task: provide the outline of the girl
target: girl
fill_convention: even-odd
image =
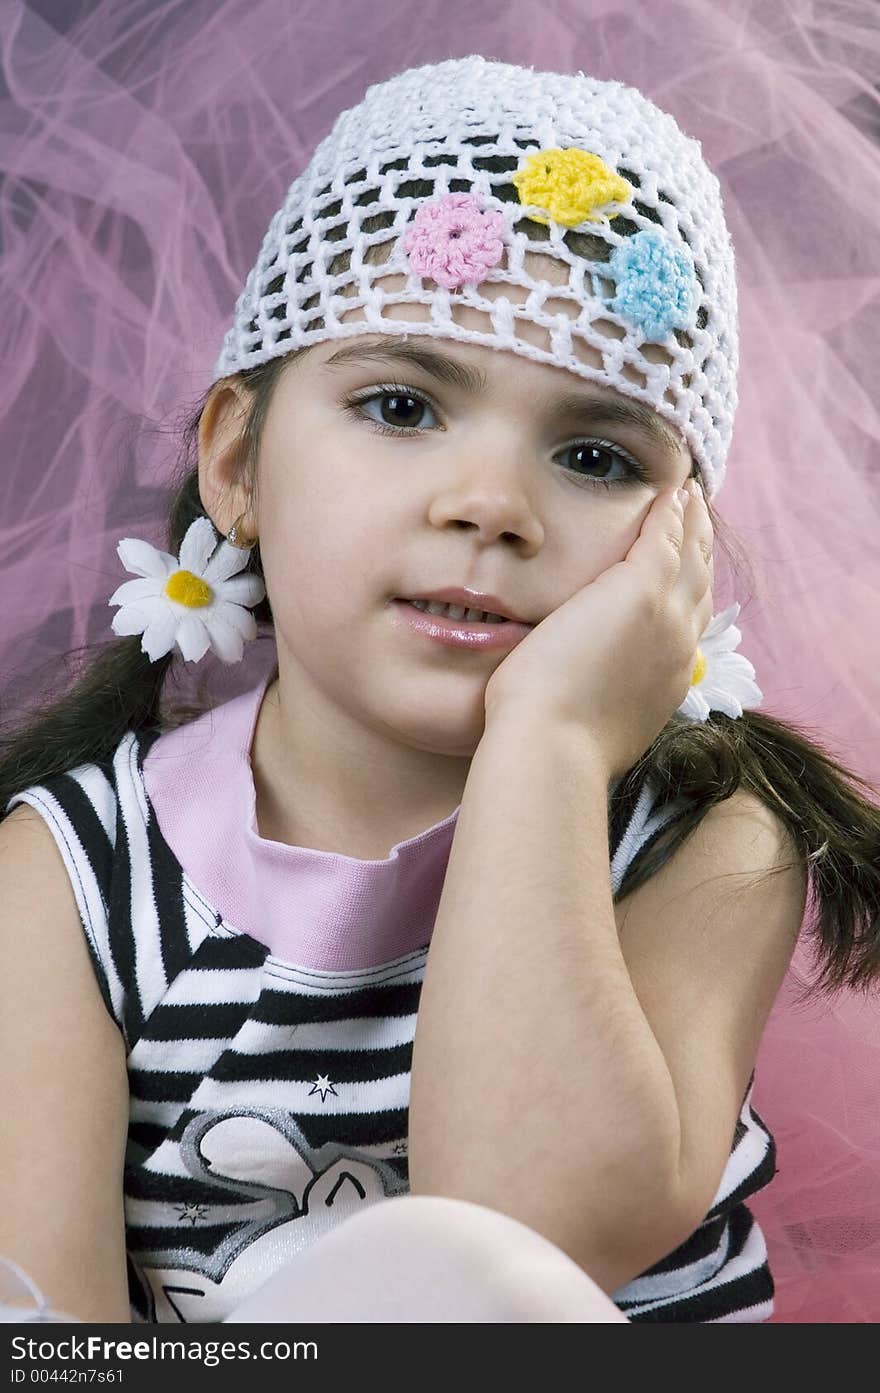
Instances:
[[[769,714],[739,645],[736,604],[713,616],[713,498],[723,482],[736,401],[737,329],[733,255],[717,181],[676,123],[633,88],[472,57],[402,72],[341,115],[271,222],[193,429],[198,459],[173,500],[167,553],[129,537],[118,545],[129,579],[112,593],[114,644],[66,699],[17,732],[0,770],[4,1054],[10,1166],[2,1182],[0,1248],[69,1319],[129,1321],[765,1321],[773,1312],[773,1283],[762,1234],[745,1201],[774,1176],[773,1132],[751,1105],[756,1054],[813,889],[824,986],[869,985],[878,977],[876,810],[865,783]],[[261,621],[272,627],[278,664],[252,691],[178,723],[161,701],[172,654],[237,662]]]

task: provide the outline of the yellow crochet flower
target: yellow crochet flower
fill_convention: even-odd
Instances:
[[[585,221],[599,221],[603,215],[594,216],[594,210],[613,203],[627,203],[631,196],[631,186],[606,165],[598,155],[573,147],[568,149],[552,148],[530,154],[524,164],[512,177],[522,203],[536,205],[547,210],[555,221],[567,227],[573,227]],[[548,225],[547,219],[531,214],[533,221]]]

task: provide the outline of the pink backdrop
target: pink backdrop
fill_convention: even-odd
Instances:
[[[369,84],[418,63],[472,53],[544,69],[585,72],[638,85],[697,139],[721,179],[738,262],[741,311],[740,400],[728,478],[715,504],[749,551],[756,584],[731,576],[719,556],[716,610],[739,598],[744,652],[754,663],[767,710],[806,727],[860,774],[880,782],[878,343],[880,266],[880,30],[873,0],[661,0],[384,0],[64,0],[2,0],[0,127],[0,355],[0,595],[0,697],[5,720],[37,691],[66,649],[111,637],[107,597],[125,577],[114,549],[121,535],[140,535],[160,545],[176,417],[206,387],[234,302],[273,211],[340,109],[356,104]],[[880,1007],[851,1001],[794,1013],[788,993],[808,969],[799,952],[761,1049],[755,1102],[777,1137],[780,1175],[753,1206],[764,1227],[777,1280],[779,1321],[878,1321],[880,1308]],[[240,670],[214,672],[218,701],[249,686],[268,658],[257,644]]]

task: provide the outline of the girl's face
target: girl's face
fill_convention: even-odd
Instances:
[[[472,755],[484,729],[484,687],[506,652],[455,649],[428,641],[395,620],[394,598],[459,586],[496,595],[515,613],[537,623],[627,553],[657,492],[686,479],[693,464],[679,433],[647,406],[556,367],[485,347],[426,337],[382,336],[365,332],[361,336],[319,344],[285,370],[277,382],[262,435],[256,523],[277,638],[280,679],[292,680],[295,699],[313,693],[315,714],[331,706],[417,748],[450,755]],[[484,315],[458,305],[454,316],[464,327],[485,328]],[[424,305],[395,306],[395,316],[417,321],[428,318]],[[403,350],[431,357],[433,365],[374,355]],[[641,408],[642,424],[615,415]],[[547,342],[538,326],[526,325],[536,342]],[[342,318],[364,318],[360,308]],[[371,346],[373,357],[353,356]]]

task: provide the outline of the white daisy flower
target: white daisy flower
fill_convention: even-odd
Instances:
[[[257,637],[255,616],[242,606],[256,604],[265,596],[265,587],[260,577],[235,575],[247,565],[249,552],[223,540],[212,557],[218,536],[210,518],[200,517],[189,526],[181,544],[179,559],[140,539],[124,538],[116,548],[125,568],[141,578],[122,583],[107,603],[122,606],[113,617],[111,628],[119,637],[143,633],[141,648],[153,662],[166,655],[175,644],[186,661],[199,661],[210,647],[224,663],[241,661],[244,642]]]
[[[711,710],[719,710],[733,718],[741,717],[745,706],[754,707],[761,703],[764,695],[754,681],[755,671],[751,663],[742,655],[734,652],[743,636],[735,624],[741,606],[735,603],[712,618],[701,637],[689,691],[678,712],[694,720],[705,721]]]

